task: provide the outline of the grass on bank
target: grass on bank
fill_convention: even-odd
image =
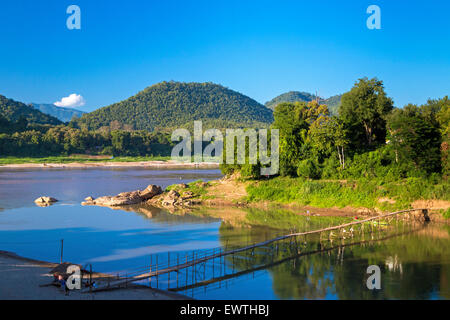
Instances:
[[[248,201],[262,201],[266,200],[281,203],[296,203],[300,205],[308,205],[323,208],[337,207],[342,208],[348,206],[354,207],[377,208],[384,210],[411,208],[411,202],[418,200],[428,200],[432,199],[445,200],[450,200],[450,183],[446,181],[434,181],[417,178],[412,178],[391,182],[378,181],[373,179],[361,180],[324,181],[318,180],[307,180],[300,178],[277,177],[273,179],[254,182],[247,187]]]
[[[28,157],[0,157],[0,165],[17,164],[25,164],[29,163],[32,164],[53,163],[57,164],[77,162],[80,163],[111,162],[133,162],[156,161],[166,161],[172,158],[169,156],[155,156],[145,157],[141,156],[133,157],[119,157],[105,156],[101,157],[78,155],[76,156],[62,156],[42,157],[38,158]]]
[[[177,191],[181,196],[182,197],[186,196],[188,191],[192,198],[200,198],[207,197],[207,188],[212,185],[212,182],[205,182],[202,180],[196,180],[198,181],[194,181],[187,184],[187,187],[183,187],[182,184],[177,184],[168,186],[165,190],[165,192],[167,192],[173,190]]]

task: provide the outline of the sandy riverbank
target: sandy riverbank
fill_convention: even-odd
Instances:
[[[51,283],[54,278],[48,272],[57,265],[56,264],[28,259],[21,257],[9,252],[0,251],[0,300],[166,300],[187,299],[186,297],[177,294],[149,288],[144,286],[135,285],[120,289],[93,293],[83,293],[75,290],[70,292],[70,295],[66,296],[60,288],[54,286],[40,287],[40,285]]]
[[[165,169],[187,168],[198,169],[219,169],[219,163],[209,162],[195,163],[181,162],[169,160],[170,161],[153,161],[131,162],[84,162],[62,163],[32,163],[14,164],[0,165],[0,169],[9,169],[45,168],[43,169],[52,168],[92,168],[101,167],[109,168],[132,167],[144,168]]]

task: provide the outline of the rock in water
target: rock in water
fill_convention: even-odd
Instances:
[[[57,199],[51,197],[45,196],[43,196],[38,198],[33,202],[37,203],[35,204],[42,207],[46,207],[49,206],[58,201]]]
[[[173,190],[170,190],[164,198],[162,202],[163,205],[168,206],[173,206],[179,200],[180,196],[180,195],[177,191]]]
[[[82,205],[94,205],[105,206],[109,207],[130,205],[137,204],[150,199],[158,194],[162,193],[161,187],[153,185],[149,185],[145,190],[139,191],[124,192],[119,194],[115,196],[105,196],[94,199],[91,197],[86,198]]]
[[[141,191],[140,192],[140,197],[144,200],[142,201],[148,200],[152,198],[157,195],[161,194],[162,192],[162,188],[159,186],[153,185],[149,185],[145,190]]]

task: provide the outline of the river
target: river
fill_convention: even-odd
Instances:
[[[202,211],[194,214],[173,214],[157,208],[124,211],[100,207],[84,207],[79,204],[88,196],[96,197],[144,188],[150,184],[165,186],[182,182],[186,183],[200,179],[205,181],[220,178],[219,170],[151,170],[140,168],[90,168],[86,169],[0,169],[0,250],[11,251],[26,257],[40,260],[58,262],[61,254],[61,239],[64,240],[64,260],[84,265],[91,264],[95,271],[115,273],[154,263],[157,256],[160,260],[180,258],[196,250],[205,250],[243,245],[264,240],[288,232],[288,227],[272,220],[280,216],[288,222],[292,213],[237,209],[222,209],[226,214],[209,214]],[[308,239],[303,246],[296,247],[297,254],[288,254],[285,246],[275,257],[261,249],[245,260],[228,258],[213,265],[206,265],[202,274],[219,274],[224,280],[179,292],[200,299],[450,299],[450,227],[441,225],[430,224],[409,226],[401,225],[388,236],[374,241],[348,241],[323,252],[313,253],[321,243],[320,239]],[[366,285],[368,265],[378,265],[381,270],[381,290],[369,290]],[[295,219],[306,219],[301,224],[303,230],[310,230],[332,223],[328,220],[295,216]],[[161,277],[158,284],[161,288],[174,287],[178,281],[190,280],[190,274],[179,273],[179,279]],[[61,200],[53,206],[42,208],[34,205],[34,199],[46,195]],[[247,217],[244,225],[230,222],[229,215],[236,213]],[[234,271],[241,271],[239,277],[225,277]],[[202,275],[201,267],[197,272]]]

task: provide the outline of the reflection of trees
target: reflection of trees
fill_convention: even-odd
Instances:
[[[449,263],[450,259],[450,239],[430,237],[428,234],[416,233],[403,237],[398,237],[374,245],[369,251],[364,248],[356,247],[352,249],[352,254],[358,263],[347,263],[336,268],[335,279],[338,290],[339,298],[344,299],[376,298],[393,299],[430,299],[438,290],[442,298],[449,298],[450,292],[450,267]],[[370,263],[379,265],[382,271],[382,289],[376,297],[363,286],[354,281],[355,275],[362,274]],[[395,254],[402,265],[402,269],[389,270],[386,265],[386,258]],[[442,228],[439,226],[430,226],[426,228]]]
[[[211,218],[207,217],[200,217],[186,213],[173,214],[163,209],[144,204],[142,205],[131,205],[123,206],[111,207],[111,209],[137,213],[139,215],[151,220],[152,222],[161,223],[175,224],[190,223],[205,224],[218,221],[218,219]]]
[[[275,255],[269,254],[274,250],[255,250],[254,255],[248,254],[242,254],[241,260],[235,257],[234,264],[236,270],[245,270],[251,267],[265,264],[269,265],[274,261],[288,259],[281,264],[277,264],[267,269],[273,277],[273,290],[280,299],[319,299],[324,298],[328,295],[335,295],[340,299],[428,299],[435,297],[450,298],[450,250],[450,237],[441,236],[437,237],[430,233],[420,232],[397,236],[381,241],[368,244],[347,246],[326,252],[311,254],[291,259],[296,253],[291,248],[288,242],[281,246]],[[255,228],[239,229],[223,226],[220,231],[222,244],[241,246],[248,243],[260,242],[278,235],[279,232],[265,228]],[[368,290],[365,283],[368,276],[366,272],[368,266],[374,264],[380,266],[382,273],[381,278],[382,290]],[[307,244],[300,247],[301,252],[314,251],[320,248],[319,238],[308,237]],[[447,234],[448,227],[430,225],[426,228],[437,228]],[[396,267],[389,270],[387,264],[392,261],[395,256]],[[359,241],[347,238],[346,244]],[[232,263],[232,258],[227,256],[227,262]]]
[[[287,263],[282,264],[274,268],[270,269],[273,277],[273,288],[277,296],[281,299],[320,299],[324,298],[328,292],[333,293],[333,282],[329,275],[332,264],[331,258],[327,255],[314,254],[314,255],[297,258]]]

